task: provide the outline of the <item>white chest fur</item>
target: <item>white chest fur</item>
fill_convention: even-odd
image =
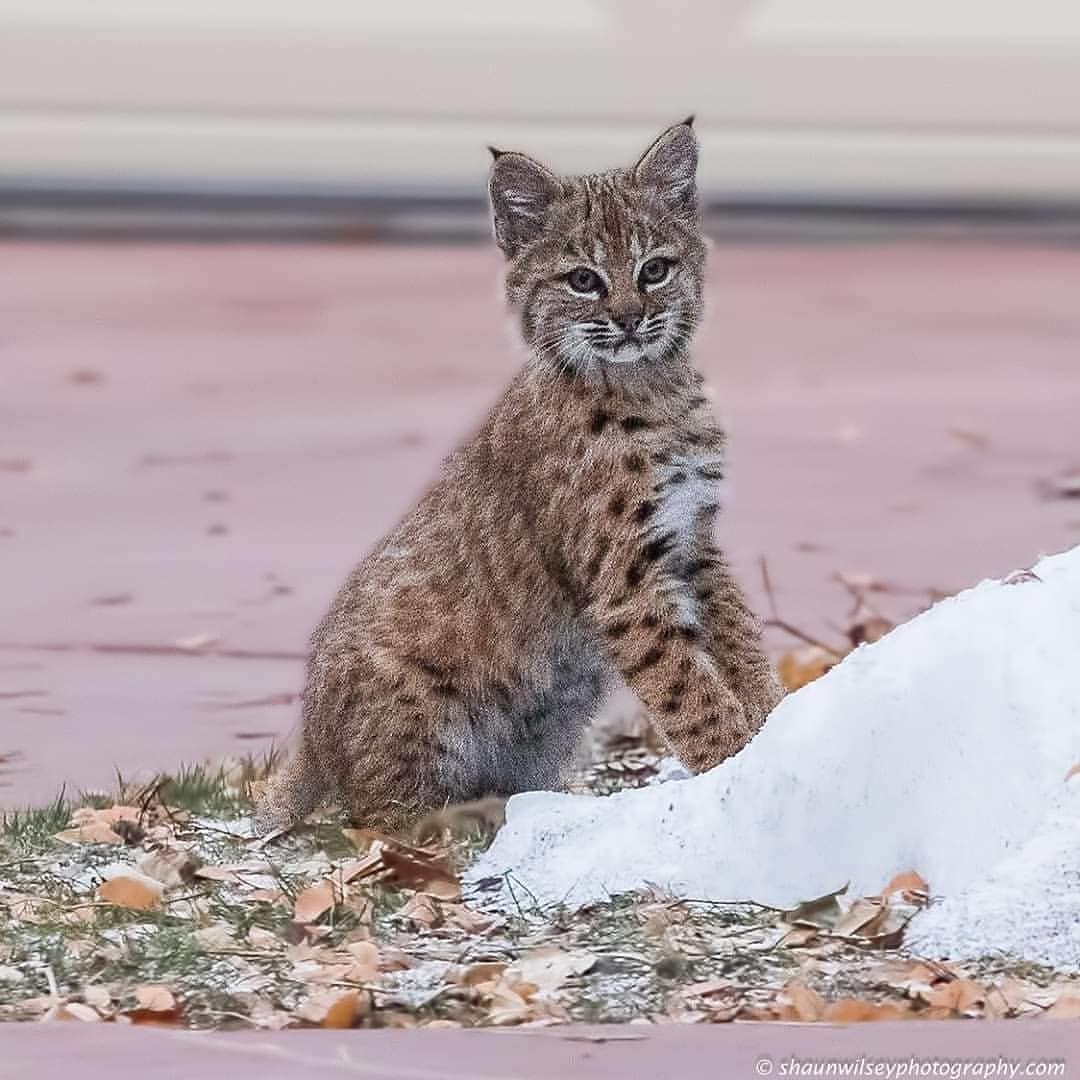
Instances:
[[[716,455],[684,455],[676,458],[659,470],[657,509],[652,523],[657,534],[674,533],[677,550],[685,551],[692,545],[699,516],[705,507],[718,501],[719,493],[719,481],[702,474],[701,469],[715,471],[723,463]]]

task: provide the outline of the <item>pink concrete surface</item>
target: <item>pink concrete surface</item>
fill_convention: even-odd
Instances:
[[[339,1076],[370,1077],[382,1080],[592,1080],[732,1080],[799,1075],[887,1075],[866,1070],[881,1062],[907,1066],[906,1076],[949,1076],[952,1065],[1004,1062],[1005,1072],[968,1072],[980,1076],[1076,1076],[1080,1067],[1080,1023],[1040,1020],[877,1023],[851,1026],[756,1024],[587,1027],[492,1031],[378,1031],[209,1034],[65,1023],[61,1034],[54,1025],[9,1025],[0,1031],[0,1080],[76,1075],[87,1078],[153,1077],[157,1080],[195,1080],[228,1076],[232,1080],[286,1080]],[[829,1074],[793,1071],[834,1060],[853,1071]],[[1050,1063],[1065,1063],[1065,1072],[1034,1071]]]
[[[498,258],[486,248],[54,244],[0,245],[0,807],[39,802],[66,785],[85,788],[191,761],[260,749],[293,727],[305,639],[346,570],[412,500],[456,441],[475,424],[518,362],[497,291]],[[862,572],[905,586],[955,588],[1080,541],[1080,504],[1043,497],[1038,481],[1080,463],[1080,252],[1019,247],[897,245],[878,247],[718,247],[713,254],[709,322],[696,351],[731,427],[733,490],[721,534],[758,601],[757,558],[767,555],[784,616],[822,633],[843,616],[847,598],[828,579],[834,570]],[[893,597],[885,605],[898,614],[917,600]]]

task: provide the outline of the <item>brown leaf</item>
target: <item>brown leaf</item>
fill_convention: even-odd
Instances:
[[[133,910],[155,910],[161,907],[164,889],[161,883],[147,876],[132,870],[118,872],[97,888],[97,895],[100,900],[113,905]]]
[[[931,991],[936,984],[949,980],[952,976],[929,964],[922,962],[907,963],[902,962],[883,965],[874,971],[873,975],[875,979],[909,996],[920,996]]]
[[[922,992],[918,995],[932,1008],[943,1008],[962,1015],[981,1015],[986,1003],[987,990],[984,986],[970,979],[958,979],[928,991]]]
[[[152,1012],[171,1012],[176,1010],[177,1006],[176,1000],[170,990],[164,986],[147,984],[136,987],[135,996],[139,1008]]]
[[[823,1017],[826,1007],[826,1003],[819,993],[803,985],[793,983],[785,987],[781,999],[792,1007],[796,1019],[806,1022],[818,1021]]]
[[[56,1004],[46,1012],[40,1019],[44,1022],[63,1021],[100,1022],[103,1018],[95,1009],[88,1005],[76,1002],[66,1002]]]
[[[214,951],[233,948],[236,944],[231,925],[221,922],[208,927],[196,930],[193,935],[194,940],[200,948],[210,951]]]
[[[354,1027],[358,1021],[370,1008],[370,996],[367,992],[357,990],[319,992],[308,997],[297,1010],[295,1015],[306,1022],[330,1029],[344,1029]]]
[[[306,888],[297,896],[294,906],[293,917],[294,921],[303,924],[314,922],[334,907],[336,900],[335,891],[332,883],[328,880],[324,880],[316,885]]]
[[[481,989],[487,986],[493,986],[506,970],[507,964],[499,962],[483,962],[470,965],[460,972],[457,980],[464,986]]]
[[[856,901],[832,926],[831,933],[838,936],[847,937],[859,936],[870,937],[874,935],[875,923],[880,923],[884,912],[884,905],[879,901],[868,898],[863,898]]]
[[[448,924],[455,926],[469,933],[480,934],[490,929],[499,921],[494,917],[477,912],[461,904],[446,903],[442,908],[445,917]]]
[[[930,893],[930,886],[923,877],[914,871],[906,871],[893,877],[882,892],[881,899],[887,900],[895,894],[900,894],[906,901],[914,903],[925,903]]]
[[[1058,998],[1056,1002],[1047,1010],[1046,1015],[1053,1019],[1080,1019],[1080,995],[1072,994],[1065,994]]]
[[[1065,775],[1065,781],[1067,782],[1077,775],[1080,775],[1080,762],[1072,766]]]
[[[378,948],[373,941],[352,943],[345,946],[345,950],[352,958],[354,962],[347,975],[348,980],[358,982],[375,982],[379,977],[379,966],[380,960]]]
[[[141,1025],[175,1026],[182,1021],[182,1011],[173,994],[167,987],[154,984],[139,985],[135,990],[136,1008],[122,1014],[129,1023]]]
[[[387,882],[396,885],[421,891],[445,900],[456,900],[460,898],[460,886],[455,872],[443,859],[423,850],[394,842],[385,844],[381,853],[383,863],[388,872]]]
[[[73,814],[69,828],[58,833],[55,838],[63,843],[74,844],[90,843],[121,844],[125,842],[124,829],[118,830],[115,826],[125,823],[129,826],[139,826],[142,812],[137,807],[121,805],[100,809],[85,807],[77,809]]]
[[[784,920],[791,924],[804,924],[821,928],[830,928],[843,913],[838,898],[846,892],[848,887],[845,883],[843,887],[822,896],[799,903],[795,908],[783,912]]]
[[[911,1011],[900,1003],[863,1001],[856,999],[841,999],[828,1005],[824,1011],[822,1019],[834,1023],[848,1023],[903,1019],[911,1015]]]
[[[191,853],[183,850],[168,848],[149,852],[137,860],[136,866],[140,872],[160,882],[167,888],[173,888],[190,882],[194,879],[195,871],[200,867],[200,860]]]
[[[584,950],[567,951],[555,946],[543,946],[526,953],[512,964],[507,973],[536,986],[540,991],[552,991],[559,988],[571,978],[588,972],[596,963],[596,956]]]
[[[424,928],[430,928],[442,922],[442,914],[436,900],[426,893],[416,893],[399,909],[398,915]]]
[[[838,661],[837,655],[815,645],[805,645],[785,652],[778,661],[777,670],[782,683],[787,690],[794,691],[816,680],[834,667]]]

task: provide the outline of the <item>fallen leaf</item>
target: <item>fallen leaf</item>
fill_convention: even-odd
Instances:
[[[805,645],[786,652],[778,659],[777,672],[785,688],[790,691],[795,691],[823,676],[838,662],[838,655],[815,645]]]
[[[984,986],[970,979],[958,979],[931,990],[920,992],[919,996],[932,1008],[943,1008],[962,1015],[974,1016],[981,1015],[986,1004],[987,990]]]
[[[211,926],[196,930],[193,935],[193,939],[200,948],[210,951],[214,951],[232,948],[236,945],[231,926],[225,923],[218,923]]]
[[[827,1022],[838,1023],[848,1023],[903,1019],[912,1015],[910,1010],[901,1004],[892,1002],[875,1002],[852,999],[841,999],[828,1005],[825,1009],[821,1019]]]
[[[297,896],[294,906],[293,915],[294,921],[303,924],[314,922],[334,907],[336,900],[333,884],[327,879],[318,884],[305,889]]]
[[[278,949],[283,944],[278,935],[262,927],[252,926],[249,930],[247,937],[249,943],[254,949],[265,950]]]
[[[372,942],[358,942],[345,945],[345,950],[352,958],[354,962],[350,968],[346,977],[351,981],[368,983],[376,981],[379,977],[379,966],[380,960],[378,947]]]
[[[895,875],[885,887],[881,895],[882,900],[887,900],[893,895],[898,893],[907,898],[909,894],[920,899],[929,896],[930,886],[923,877],[913,870]]]
[[[399,910],[397,915],[425,928],[430,928],[442,922],[442,915],[435,899],[426,893],[415,893]]]
[[[388,872],[386,881],[391,884],[427,893],[440,899],[453,901],[460,898],[460,886],[455,872],[444,860],[425,850],[394,842],[384,844],[381,853],[382,864]]]
[[[789,1005],[794,1012],[794,1018],[806,1022],[818,1021],[823,1017],[826,1007],[826,1002],[815,990],[802,985],[793,983],[784,988],[780,1001]]]
[[[1070,994],[1061,996],[1047,1011],[1046,1015],[1053,1019],[1080,1019],[1080,995]]]
[[[584,950],[567,951],[555,946],[544,946],[526,953],[510,966],[508,973],[536,986],[542,992],[556,990],[572,978],[588,972],[596,963],[596,956]]]
[[[159,881],[133,870],[117,871],[97,889],[97,895],[100,900],[113,905],[133,910],[154,910],[161,907],[164,889]]]
[[[311,995],[296,1011],[295,1016],[309,1023],[330,1029],[344,1029],[354,1027],[358,1021],[370,1009],[370,995],[359,990],[321,992]]]
[[[848,937],[860,936],[865,937],[873,936],[875,924],[880,922],[885,909],[880,901],[867,898],[863,898],[856,901],[832,926],[831,933],[837,936]]]
[[[137,860],[136,867],[142,873],[160,882],[168,889],[192,882],[200,863],[199,859],[190,852],[177,849],[163,849],[147,853]]]
[[[1080,762],[1072,766],[1065,775],[1065,781],[1067,782],[1075,776],[1080,775]]]
[[[458,980],[462,985],[473,988],[481,988],[494,985],[506,970],[507,964],[500,962],[482,962],[470,965],[461,971],[458,976]]]
[[[848,886],[846,885],[832,892],[810,900],[801,902],[793,908],[783,912],[784,921],[793,925],[802,923],[821,928],[829,929],[843,914],[838,898],[846,893]]]
[[[112,1005],[112,997],[107,988],[100,986],[89,986],[84,989],[82,995],[85,1003],[100,1012],[110,1009]]]
[[[135,996],[139,1008],[152,1012],[172,1012],[176,1010],[177,1004],[173,994],[164,986],[147,984],[136,987]]]
[[[57,1003],[41,1017],[42,1022],[63,1021],[100,1022],[103,1018],[95,1009],[88,1005],[76,1002]]]
[[[472,934],[478,934],[483,933],[492,928],[499,921],[496,917],[483,914],[475,911],[462,904],[456,904],[448,903],[441,907],[447,923]]]

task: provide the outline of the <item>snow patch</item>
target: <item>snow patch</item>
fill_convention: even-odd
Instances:
[[[827,675],[784,700],[746,750],[705,775],[605,797],[537,793],[515,796],[508,805],[507,824],[467,876],[473,884],[495,877],[512,880],[514,895],[577,905],[654,884],[682,896],[786,906],[849,885],[849,896],[877,894],[898,871],[917,870],[945,902],[916,919],[912,938],[939,955],[974,955],[994,941],[992,950],[1063,965],[1078,960],[1076,930],[1066,927],[1068,874],[1080,864],[1075,837],[1080,835],[1080,798],[1065,795],[1064,775],[1080,758],[1080,552],[1079,548],[1043,560],[1015,584],[988,581],[939,604],[874,644],[862,646]],[[1038,935],[1015,929],[1038,910],[1046,918]],[[1016,917],[987,915],[992,904],[1007,905]]]

